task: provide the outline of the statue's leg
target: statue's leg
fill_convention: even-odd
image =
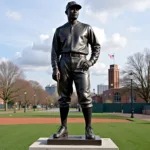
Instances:
[[[74,75],[73,75],[75,83],[76,89],[78,96],[79,102],[82,108],[82,110],[85,120],[85,135],[87,139],[94,139],[95,137],[94,133],[93,133],[91,125],[92,113],[92,100],[90,92],[90,78],[89,71],[83,71],[79,72],[78,70],[78,72],[74,72]]]
[[[54,138],[65,137],[63,136],[68,136],[67,125],[67,118],[69,110],[69,105],[71,100],[71,96],[73,91],[72,84],[73,82],[72,77],[70,71],[69,61],[67,57],[66,57],[60,61],[60,72],[61,78],[58,85],[59,85],[60,99],[58,100],[60,112],[61,125],[57,132],[57,133],[54,134]]]

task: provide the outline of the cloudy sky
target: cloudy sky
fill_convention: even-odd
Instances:
[[[47,0],[28,0],[24,1],[14,0],[13,1],[7,0],[0,0],[0,61],[5,60],[11,60],[23,69],[28,80],[36,80],[44,87],[49,84],[55,83],[51,77],[51,64],[50,60],[51,44],[54,32],[57,27],[67,22],[67,18],[64,11],[68,0],[57,0],[53,1]],[[120,69],[124,67],[127,57],[136,52],[142,51],[146,48],[150,48],[150,29],[149,31],[150,22],[148,18],[150,17],[150,0],[91,0],[77,0],[78,3],[82,5],[82,9],[80,11],[79,21],[89,24],[92,26],[97,36],[102,47],[98,62],[90,69],[91,75],[91,90],[96,89],[98,84],[108,84],[108,71],[109,65],[113,63],[113,60],[109,58],[108,54],[115,54],[115,63],[118,64]]]

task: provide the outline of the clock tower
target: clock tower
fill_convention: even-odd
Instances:
[[[118,65],[112,64],[114,65],[110,65],[110,67],[108,71],[108,81],[109,89],[112,89],[119,88],[119,72]]]

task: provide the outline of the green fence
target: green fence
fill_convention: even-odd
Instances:
[[[0,109],[4,109],[5,107],[5,105],[4,104],[0,104]],[[9,104],[7,105],[8,109],[12,108],[12,104]]]
[[[144,106],[146,106],[150,105],[150,103],[146,104],[148,103],[135,103],[133,104],[134,112],[134,113],[141,114],[143,109],[144,109]],[[123,104],[123,112],[126,113],[130,113],[131,111],[131,104]]]
[[[93,113],[101,113],[105,112],[103,113],[113,112],[117,112],[130,113],[131,111],[131,104],[129,103],[108,103],[110,104],[106,103],[101,104],[103,103],[93,103]],[[150,107],[150,103],[146,104],[148,103],[135,103],[133,104],[134,112],[134,113],[141,114],[144,107],[145,106],[149,105]]]
[[[118,103],[106,104],[107,103],[103,104],[103,112],[122,112],[122,104]]]
[[[93,108],[92,112],[97,113],[102,113],[103,111],[103,104],[97,103],[93,103]]]

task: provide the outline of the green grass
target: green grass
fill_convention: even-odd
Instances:
[[[60,117],[60,116],[59,112],[42,112],[34,111],[36,112],[32,111],[34,112],[29,112],[23,113],[25,112],[13,113],[14,112],[5,114],[0,114],[0,118],[8,117],[9,118],[20,118],[18,117],[25,118],[30,118],[28,117],[33,118],[56,118]],[[126,117],[120,116],[114,114],[98,113],[93,113],[92,116],[94,118],[106,118],[121,119],[126,119]],[[69,113],[68,117],[73,118],[82,118],[83,116],[82,112],[69,112]]]
[[[5,112],[5,110],[4,109],[0,109],[0,112]],[[8,109],[7,111],[12,112],[13,110],[12,109]]]
[[[133,120],[135,121],[128,123],[94,123],[93,125],[94,133],[99,136],[103,138],[110,138],[116,143],[119,148],[119,150],[149,150],[150,148],[150,122],[146,121],[142,121],[135,119]],[[48,137],[54,133],[57,129],[58,128],[58,124],[42,124],[38,125],[0,125],[0,150],[28,150],[29,146],[39,138],[42,137]],[[70,136],[71,135],[84,135],[84,124],[78,124],[68,124],[68,128]]]

